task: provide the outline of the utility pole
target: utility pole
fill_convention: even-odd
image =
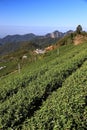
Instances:
[[[57,54],[58,56],[60,52],[59,51],[59,47],[57,50]]]
[[[20,63],[18,63],[18,71],[20,74]]]

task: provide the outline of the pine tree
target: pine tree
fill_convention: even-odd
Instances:
[[[78,25],[76,29],[77,34],[81,34],[82,30],[82,26],[80,25]]]

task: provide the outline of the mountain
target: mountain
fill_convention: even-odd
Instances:
[[[51,33],[46,34],[45,37],[48,38],[48,37],[53,38],[62,38],[64,36],[74,32],[73,30],[70,30],[64,33],[56,30],[57,31],[55,31]]]
[[[30,51],[28,50],[33,50],[40,47],[39,46],[39,45],[36,44],[32,42],[17,42],[14,44],[15,43],[10,43],[4,44],[1,46],[0,47],[0,54],[1,56],[4,55],[17,51],[23,50]]]
[[[55,32],[48,34],[47,34],[44,36],[38,36],[34,34],[30,33],[31,34],[19,35],[9,35],[1,39],[0,40],[0,55],[4,55],[9,53],[12,52],[13,52],[23,47],[25,48],[25,47],[27,43],[27,49],[29,45],[29,50],[30,48],[34,48],[34,49],[38,47],[41,48],[46,47],[57,42],[60,37],[63,36],[63,33],[59,32],[60,31],[55,31]],[[32,45],[33,43],[33,47],[31,47]],[[53,36],[54,34],[54,38]]]
[[[70,30],[64,33],[56,30],[57,31],[55,31],[51,33],[47,33],[46,35],[42,36],[38,36],[32,33],[23,35],[9,35],[1,39],[0,40],[0,55],[4,55],[9,53],[12,52],[13,52],[23,47],[25,48],[26,44],[27,46],[26,50],[27,49],[31,49],[30,48],[36,49],[37,47],[42,48],[49,46],[56,43],[58,41],[65,36],[66,36],[74,31]],[[33,44],[33,48],[32,46]],[[65,42],[64,43],[65,45]]]
[[[1,39],[0,38],[0,43],[3,44],[7,43],[11,43],[16,42],[14,43],[18,42],[29,41],[37,37],[35,34],[29,33],[31,34],[19,35],[9,35]]]
[[[66,32],[65,31],[64,35],[67,35],[74,32],[73,30],[70,30]]]
[[[47,37],[54,38],[60,38],[64,36],[64,33],[58,31],[54,31],[54,32],[46,34],[45,37],[46,37],[49,38]]]
[[[15,42],[11,43],[5,43],[7,44],[0,45],[0,55],[4,55],[8,54],[12,52],[16,52],[14,51],[18,50],[22,48],[28,50],[33,50],[39,48],[43,48],[54,44],[58,41],[57,37],[56,39],[50,38],[43,38],[39,39],[41,38],[37,38],[31,41],[19,42],[13,43]]]
[[[1,39],[0,40],[0,44],[11,43],[15,43],[19,42],[30,41],[35,39],[39,39],[50,38],[59,38],[63,37],[63,36],[68,34],[74,31],[70,30],[64,33],[56,30],[57,31],[55,31],[51,33],[47,33],[46,35],[40,36],[36,35],[32,33],[27,34],[23,35],[17,35],[19,34],[15,35],[8,35],[5,37]]]

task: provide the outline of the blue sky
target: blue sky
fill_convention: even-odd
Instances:
[[[44,34],[55,30],[64,31],[62,32],[72,29],[76,30],[75,29],[78,24],[81,24],[84,30],[85,29],[87,28],[87,15],[86,17],[87,9],[87,0],[0,0],[0,37],[2,37],[9,34],[23,34],[27,33]]]

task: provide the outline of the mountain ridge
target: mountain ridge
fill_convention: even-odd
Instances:
[[[5,37],[1,39],[0,38],[0,43],[3,44],[5,44],[9,42],[11,43],[12,42],[19,42],[31,40],[35,38],[37,36],[31,33],[30,34],[18,35],[20,34],[12,35],[8,35]]]
[[[19,50],[22,48],[29,50],[30,50],[30,47],[32,51],[32,49],[43,48],[44,48],[48,46],[53,45],[62,38],[67,35],[73,32],[74,31],[70,30],[64,33],[61,32],[56,30],[57,31],[55,31],[51,33],[47,33],[47,34],[43,36],[39,36],[32,33],[28,34],[20,35],[19,34],[13,35],[8,35],[2,39],[0,39],[0,54],[1,56],[4,55],[8,54],[12,52],[16,52],[14,51]]]
[[[69,33],[73,32],[74,31],[70,30],[64,33],[57,30],[56,31],[49,33],[48,33],[45,35],[37,35],[33,33],[26,34],[22,35],[18,34],[12,35],[8,35],[3,38],[0,38],[0,44],[5,44],[9,42],[10,43],[15,42],[13,43],[20,42],[29,41],[33,40],[37,38],[60,38]]]

